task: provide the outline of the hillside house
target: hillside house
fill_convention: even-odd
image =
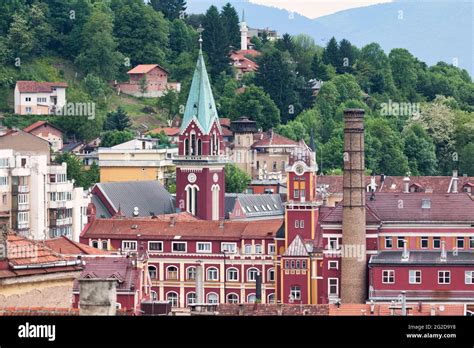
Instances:
[[[64,82],[47,82],[25,81],[17,81],[14,93],[15,113],[22,115],[33,114],[37,115],[48,114],[54,114],[66,104],[66,88],[69,86]]]

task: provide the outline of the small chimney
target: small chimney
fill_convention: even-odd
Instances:
[[[447,254],[445,246],[445,242],[444,239],[441,243],[441,255],[440,260],[444,262],[447,261]]]
[[[409,193],[410,180],[409,176],[405,176],[407,177],[404,177],[403,181],[404,185],[404,193]]]
[[[403,248],[402,257],[402,261],[406,261],[405,262],[409,260],[409,253],[407,245],[407,240],[403,240]]]
[[[112,316],[116,315],[116,305],[117,297],[116,288],[117,280],[113,279],[90,279],[86,278],[84,279],[79,279],[79,309],[80,315],[89,316]]]
[[[197,261],[196,270],[195,282],[196,282],[195,288],[196,296],[196,304],[201,305],[204,303],[204,290],[203,271],[203,267],[201,263],[201,261]]]
[[[170,219],[170,227],[174,227],[176,222],[176,216],[171,216]]]
[[[452,185],[452,193],[458,193],[458,172],[457,170],[453,170]]]

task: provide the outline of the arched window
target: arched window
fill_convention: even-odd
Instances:
[[[168,266],[167,269],[167,279],[170,280],[177,280],[178,278],[178,268],[175,266]]]
[[[157,277],[157,268],[155,266],[151,265],[152,266],[148,266],[148,271],[151,279],[156,279]]]
[[[186,279],[189,280],[195,280],[196,278],[196,267],[192,266],[191,266],[187,268],[186,273]]]
[[[238,303],[239,301],[239,296],[237,294],[233,293],[229,293],[227,296],[227,303],[234,304]]]
[[[274,268],[272,268],[267,271],[267,278],[269,282],[274,282],[275,280],[275,272]]]
[[[175,292],[168,292],[166,296],[167,301],[171,303],[172,307],[178,307],[178,294]]]
[[[267,298],[267,303],[270,304],[274,304],[275,302],[275,295],[276,294],[272,293],[268,295]]]
[[[196,302],[196,293],[194,292],[188,292],[186,296],[186,304],[188,305],[195,304]]]
[[[151,294],[151,297],[152,301],[157,301],[158,299],[157,292],[152,290],[150,294]]]
[[[218,281],[219,277],[218,276],[218,269],[214,267],[209,267],[207,270],[207,280],[210,281]]]
[[[212,304],[217,304],[219,302],[219,298],[217,294],[212,292],[207,294],[207,303]]]
[[[197,154],[196,147],[196,135],[194,131],[192,132],[191,133],[191,155],[195,156]]]
[[[254,294],[249,294],[247,297],[247,302],[250,303],[255,303],[256,299],[256,295]]]
[[[239,276],[238,269],[236,268],[228,268],[227,271],[227,281],[237,281],[239,280]]]
[[[92,247],[97,248],[98,248],[98,241],[97,240],[93,240],[92,243]]]
[[[219,201],[219,197],[220,189],[219,185],[213,185],[211,191],[212,189],[212,220],[216,221],[219,220],[219,207],[220,209]]]
[[[248,282],[252,281],[256,281],[258,273],[259,273],[258,269],[254,268],[249,268],[247,271],[247,280]]]
[[[184,152],[187,157],[190,153],[189,148],[189,140],[187,137],[184,141]]]
[[[108,241],[102,241],[102,249],[104,250],[108,250]]]
[[[202,140],[200,139],[198,139],[197,144],[197,154],[198,156],[202,155]]]
[[[249,244],[246,244],[244,247],[244,253],[247,254],[251,254],[252,248],[253,247]]]
[[[198,186],[194,185],[189,185],[185,188],[186,194],[186,210],[193,215],[196,215],[197,211],[198,197],[198,193],[199,189]]]

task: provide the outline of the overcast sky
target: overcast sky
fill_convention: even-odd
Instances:
[[[311,18],[315,18],[323,16],[347,9],[372,5],[374,4],[391,2],[393,0],[251,0],[249,2],[273,6],[290,11],[296,12],[304,16]]]

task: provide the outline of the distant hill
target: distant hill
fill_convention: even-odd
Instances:
[[[323,46],[330,37],[335,36],[338,40],[346,38],[359,47],[372,42],[378,42],[387,53],[393,48],[405,48],[421,60],[430,65],[435,64],[439,61],[444,61],[451,65],[457,58],[458,65],[466,69],[474,76],[474,5],[472,0],[399,0],[389,3],[347,10],[312,20],[297,14],[291,15],[287,11],[239,0],[240,1],[230,1],[239,12],[245,9],[246,20],[249,26],[263,28],[268,27],[276,30],[281,33],[287,32],[293,34],[306,33],[315,38],[317,44]],[[228,1],[224,0],[202,0],[188,2],[188,13],[203,13],[212,4],[221,7]]]

